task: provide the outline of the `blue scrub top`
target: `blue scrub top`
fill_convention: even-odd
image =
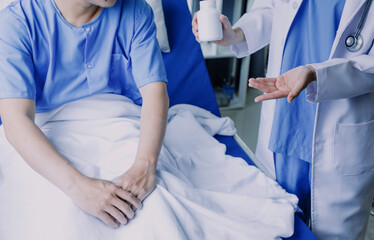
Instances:
[[[96,94],[105,93],[121,94],[130,98],[140,105],[142,100],[138,88],[152,82],[160,81],[167,82],[165,69],[156,37],[156,29],[153,19],[153,12],[147,3],[143,0],[119,0],[112,8],[104,8],[96,19],[80,27],[73,26],[64,19],[53,0],[17,0],[0,13],[0,98],[23,98],[36,100],[36,112],[49,111],[66,103]]]
[[[291,27],[286,41],[282,63],[281,74],[299,66],[304,65],[323,62],[328,60],[340,21],[345,2],[345,0],[304,0],[295,18]],[[305,101],[305,90],[293,102],[289,104],[285,98],[277,100],[276,107],[269,145],[269,149],[274,152],[311,162],[314,124],[316,111],[316,104]]]

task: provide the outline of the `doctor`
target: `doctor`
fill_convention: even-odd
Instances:
[[[257,155],[271,167],[271,163],[275,163],[276,178],[286,190],[296,193],[300,198],[300,206],[308,216],[308,200],[310,199],[311,226],[318,239],[364,239],[372,199],[374,195],[374,63],[374,6],[370,6],[371,0],[334,0],[330,1],[316,0],[257,0],[250,12],[244,15],[233,28],[225,16],[221,16],[224,30],[224,38],[216,43],[223,46],[232,45],[234,53],[239,57],[249,55],[270,43],[270,52],[267,78],[250,80],[250,85],[266,92],[255,101],[280,98],[277,102],[272,100],[263,102],[259,139],[257,147]],[[193,21],[193,31],[198,40],[196,16]]]

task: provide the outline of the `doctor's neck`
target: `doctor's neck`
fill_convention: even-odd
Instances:
[[[81,27],[82,25],[90,22],[97,18],[104,7],[112,7],[116,2],[116,0],[54,0],[60,12],[67,22],[77,27]]]

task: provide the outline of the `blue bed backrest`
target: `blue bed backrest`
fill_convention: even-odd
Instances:
[[[162,0],[163,4],[165,19],[171,51],[170,53],[163,54],[166,69],[168,77],[168,90],[171,106],[179,103],[191,104],[205,109],[210,111],[216,115],[220,116],[219,110],[211,83],[202,53],[200,45],[196,40],[192,32],[191,23],[191,17],[186,0]]]

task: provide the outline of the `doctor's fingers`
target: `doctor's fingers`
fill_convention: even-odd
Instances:
[[[258,82],[262,82],[273,83],[275,84],[277,80],[277,78],[251,78],[250,77],[249,82],[253,81]]]
[[[192,31],[196,37],[197,33],[198,35],[198,27],[197,26],[193,26],[192,29]]]
[[[197,42],[200,42],[199,37],[198,29],[197,26],[194,26],[192,29],[192,31],[195,37]]]
[[[223,29],[226,30],[231,30],[232,28],[232,26],[227,16],[226,16],[222,14],[221,14],[219,18],[223,26]]]
[[[197,26],[193,26],[192,29],[192,31],[196,39],[196,41],[200,42],[199,38],[198,27]]]
[[[267,93],[273,92],[277,90],[279,89],[276,86],[276,79],[271,79],[261,78],[257,79],[251,78],[248,85],[250,87],[252,87]]]
[[[195,12],[195,13],[192,20],[192,26],[197,26],[198,24],[197,19],[197,15],[199,11]]]
[[[289,92],[283,91],[277,91],[270,93],[266,93],[257,97],[256,97],[254,101],[257,102],[268,100],[275,99],[284,98],[282,97],[287,97],[288,93]]]

